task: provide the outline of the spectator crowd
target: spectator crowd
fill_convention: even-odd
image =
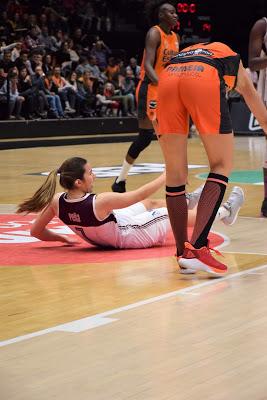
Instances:
[[[135,89],[139,79],[140,68],[135,57],[126,60],[124,51],[119,53],[102,40],[103,35],[113,30],[112,1],[64,0],[43,0],[37,2],[29,0],[9,0],[0,5],[0,119],[22,119],[53,118],[58,119],[74,117],[115,116],[125,116],[136,115]]]

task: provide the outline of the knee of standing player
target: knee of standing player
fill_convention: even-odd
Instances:
[[[216,172],[222,174],[226,176],[229,176],[233,168],[233,160],[229,158],[228,160],[223,160],[223,159],[212,162],[210,162],[210,168],[212,172]]]
[[[154,135],[154,130],[152,129],[140,129],[139,134],[128,150],[128,154],[134,159],[136,159],[143,150],[147,147],[148,147],[152,140]]]

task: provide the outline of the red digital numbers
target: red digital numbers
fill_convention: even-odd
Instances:
[[[209,23],[203,23],[202,27],[202,31],[205,32],[211,32],[211,24]]]
[[[179,2],[177,5],[177,12],[180,13],[189,13],[193,14],[196,13],[196,3],[191,3]]]
[[[183,34],[187,35],[187,40],[191,36],[192,43],[197,38],[205,38],[210,37],[213,30],[213,27],[211,21],[211,17],[208,15],[206,15],[207,10],[203,9],[203,2],[196,0],[181,0],[178,2],[176,2],[176,9],[179,16],[179,20],[177,23],[176,30]]]

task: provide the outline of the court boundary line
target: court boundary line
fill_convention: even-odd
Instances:
[[[8,346],[8,345],[21,342],[36,337],[55,332],[79,332],[91,329],[119,320],[115,318],[105,318],[107,317],[141,307],[145,305],[150,304],[183,294],[189,293],[204,287],[215,285],[221,282],[251,274],[251,273],[263,270],[267,268],[267,264],[266,264],[246,270],[234,273],[218,279],[214,279],[181,289],[143,300],[123,306],[87,317],[45,329],[2,341],[0,341],[0,347]]]
[[[239,251],[227,250],[229,251],[225,250],[223,250],[221,251],[225,254],[238,254],[243,255],[247,254],[249,255],[266,256],[267,254],[267,253],[263,253],[247,251],[242,251],[244,252]],[[217,246],[216,249],[218,248]]]

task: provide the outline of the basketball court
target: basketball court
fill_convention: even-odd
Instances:
[[[210,279],[204,274],[188,276],[179,274],[174,254],[175,250],[173,237],[169,234],[166,246],[139,250],[101,250],[83,243],[73,247],[51,242],[40,242],[30,237],[29,230],[35,215],[23,216],[15,214],[16,204],[32,194],[43,182],[48,171],[56,168],[68,157],[79,156],[88,159],[96,173],[95,192],[109,191],[129,143],[101,144],[9,150],[1,150],[0,167],[0,241],[1,245],[0,274],[1,285],[0,294],[0,364],[1,400],[73,400],[108,400],[174,400],[267,399],[266,371],[267,367],[266,345],[267,313],[267,220],[259,216],[263,193],[261,170],[265,138],[255,137],[235,137],[235,162],[226,197],[235,184],[241,186],[245,193],[245,203],[235,224],[231,227],[218,222],[212,226],[211,244],[221,251],[230,273],[222,279]],[[162,170],[163,160],[158,143],[154,141],[140,156],[134,174],[128,178],[127,189],[131,190],[152,179]],[[189,139],[188,153],[190,166],[188,190],[193,190],[203,182],[208,171],[205,152],[198,138]],[[58,232],[70,234],[60,221],[55,219],[49,226]],[[153,197],[164,198],[163,188]]]

